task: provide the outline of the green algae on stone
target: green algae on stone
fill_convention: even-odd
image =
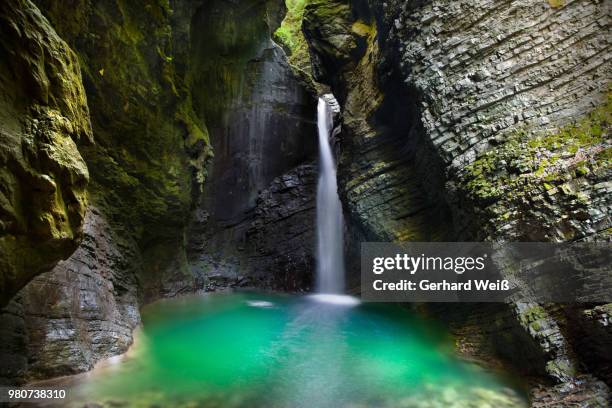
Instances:
[[[336,66],[341,66],[352,60],[353,53],[357,48],[357,44],[353,35],[352,30],[353,19],[350,5],[346,2],[334,0],[309,0],[303,12],[303,21],[304,33],[309,39],[309,47],[318,55],[326,59],[329,64]],[[320,69],[324,67],[317,67]]]
[[[20,288],[36,275],[50,269],[60,260],[68,257],[80,242],[87,201],[88,169],[81,155],[83,147],[93,142],[89,113],[78,60],[75,54],[59,36],[40,12],[29,0],[11,0],[0,3],[0,53],[12,57],[0,61],[0,155],[2,187],[0,193],[0,305],[4,305]]]
[[[203,190],[207,163],[212,155],[207,128],[192,101],[192,85],[188,72],[190,53],[189,20],[185,21],[197,8],[196,4],[173,3],[166,0],[147,0],[145,4],[123,0],[103,0],[95,2],[74,0],[69,8],[60,0],[36,0],[58,32],[77,51],[85,80],[91,112],[91,119],[97,142],[96,146],[86,148],[83,152],[91,174],[90,199],[126,240],[138,243],[140,253],[163,242],[179,253],[184,245],[184,230],[195,202]],[[172,263],[173,259],[155,259],[154,267],[135,265],[152,276],[142,280],[146,297],[149,283],[159,280],[154,275],[163,269],[163,262]],[[170,250],[160,254],[171,258]],[[145,264],[150,260],[142,258]]]
[[[311,65],[307,42],[302,31],[302,24],[304,9],[310,0],[286,0],[287,13],[280,26],[274,33],[274,39],[282,45],[284,49],[288,51],[288,62],[297,68],[308,73],[311,71]]]
[[[610,170],[611,158],[611,147],[609,141],[609,133],[612,120],[612,94],[608,94],[605,103],[577,122],[569,124],[550,134],[540,134],[533,136],[525,129],[516,131],[508,136],[502,144],[487,151],[466,167],[462,173],[461,179],[469,200],[472,200],[485,208],[485,215],[492,224],[497,222],[498,226],[521,217],[528,217],[534,210],[530,209],[520,212],[508,209],[515,208],[515,204],[538,201],[544,203],[545,209],[555,205],[563,205],[566,209],[565,213],[572,214],[580,220],[590,201],[590,191],[581,191],[583,184],[578,180],[588,178],[597,181]],[[574,233],[562,227],[558,232],[565,238],[570,238]]]

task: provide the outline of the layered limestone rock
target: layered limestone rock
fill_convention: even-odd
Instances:
[[[371,1],[311,0],[304,10],[304,32],[309,43],[316,77],[329,84],[344,106],[343,131],[339,146],[339,188],[351,222],[361,232],[356,239],[449,239],[506,241],[595,239],[608,234],[610,226],[609,89],[610,53],[607,40],[608,6],[598,1],[552,2],[543,1],[497,2],[482,0],[442,1]],[[575,379],[581,370],[606,377],[605,370],[592,362],[579,368],[579,340],[564,330],[569,311],[563,308],[526,303],[519,297],[501,316],[515,320],[502,326],[523,329],[523,338],[537,354],[538,370],[587,393],[585,398],[606,398],[606,391],[591,379]],[[484,316],[475,309],[469,312],[480,325],[491,326],[491,316]],[[592,324],[592,310],[576,314],[586,327]],[[386,143],[390,147],[387,155],[376,153]],[[470,330],[461,335],[470,338]]]
[[[542,1],[514,2],[503,5],[488,1],[433,2],[421,7],[409,2],[396,7],[394,20],[388,21],[390,41],[396,42],[400,69],[407,84],[415,88],[420,97],[421,121],[438,154],[446,164],[450,182],[449,190],[457,189],[458,207],[474,210],[476,216],[464,217],[477,222],[478,238],[496,237],[519,240],[564,240],[577,238],[610,228],[610,215],[607,211],[605,176],[609,174],[609,145],[605,136],[609,127],[610,105],[605,99],[609,88],[610,53],[607,41],[608,7],[599,1],[577,1],[566,4]],[[472,172],[466,179],[475,178],[483,171],[478,164],[486,157],[485,151],[501,159],[486,178],[493,186],[457,180],[459,174]],[[528,193],[522,198],[534,209],[520,208],[514,197],[502,197],[512,190],[520,190],[513,183],[518,180],[530,183]],[[593,210],[588,216],[572,207],[572,195],[580,192],[582,184],[590,184],[583,191]],[[558,196],[552,190],[548,196],[539,188],[545,181],[553,188],[569,183]],[[585,127],[574,134],[563,125],[576,122]],[[503,150],[514,150],[513,157],[500,157]],[[584,121],[591,112],[599,117]],[[557,214],[545,207],[557,206]],[[498,200],[505,211],[494,207]],[[465,9],[480,10],[474,13],[465,13]]]
[[[205,267],[194,269],[204,290],[216,290],[231,287],[253,287],[293,291],[301,291],[312,287],[314,260],[313,256],[315,243],[314,228],[316,213],[315,197],[318,171],[314,164],[304,164],[274,179],[269,186],[260,193],[255,206],[249,213],[245,219],[224,233],[229,233],[234,240],[235,248],[231,256],[219,256],[214,247],[207,251],[199,251],[194,263]],[[199,247],[203,243],[196,241],[192,242]],[[216,240],[225,246],[227,241]],[[201,235],[206,236],[205,228]]]
[[[309,1],[304,12],[303,28],[311,47],[315,78],[329,83],[342,106],[342,133],[337,137],[339,192],[344,204],[355,256],[351,257],[357,260],[359,251],[358,243],[363,240],[378,241],[412,240],[421,241],[451,239],[453,235],[445,200],[435,178],[439,168],[434,160],[430,160],[431,169],[426,178],[417,172],[417,164],[422,160],[427,160],[414,136],[421,128],[412,119],[415,109],[409,104],[401,101],[410,97],[396,82],[397,78],[381,79],[378,74],[378,63],[383,57],[379,42],[379,29],[376,21],[367,10],[353,10],[347,2],[321,1]],[[359,265],[353,265],[353,270],[358,270]]]
[[[29,0],[11,0],[0,3],[0,265],[0,307],[5,305],[15,293],[36,275],[53,267],[58,261],[67,257],[74,251],[81,239],[87,200],[86,190],[89,179],[88,169],[81,155],[82,147],[93,142],[87,102],[81,79],[79,63],[75,54],[57,34],[48,22]]]
[[[610,106],[606,99],[609,85],[610,55],[606,38],[608,15],[606,5],[595,1],[552,4],[544,1],[514,2],[502,5],[484,1],[444,2],[440,1],[420,6],[410,3],[386,11],[386,18],[395,13],[393,20],[388,20],[390,40],[399,48],[397,57],[404,81],[419,95],[420,120],[438,156],[445,163],[447,182],[457,229],[476,239],[507,240],[572,240],[606,231],[610,226],[610,196],[607,191],[610,177],[609,147]],[[518,319],[538,342],[547,355],[546,372],[563,381],[571,379],[577,372],[572,347],[547,308],[516,301],[515,313]],[[532,330],[536,321],[543,330]],[[464,13],[467,8],[481,12]]]
[[[99,359],[123,353],[132,342],[132,331],[140,321],[134,269],[135,247],[132,243],[122,241],[95,207],[90,207],[85,218],[83,243],[67,260],[61,262],[51,271],[37,276],[14,298],[0,316],[2,323],[0,331],[0,359],[3,363],[0,372],[0,382],[8,384],[12,381],[42,379],[90,370]]]
[[[283,290],[296,291],[308,290],[313,287],[315,240],[316,194],[318,171],[317,164],[304,164],[273,180],[269,188],[263,191],[259,196],[253,219],[246,234],[249,254],[247,262],[253,276],[265,286]]]

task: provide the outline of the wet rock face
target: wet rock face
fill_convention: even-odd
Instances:
[[[590,367],[593,367],[595,373],[608,384],[612,384],[612,356],[608,351],[612,342],[612,304],[581,307],[578,306],[568,307],[566,311],[568,322],[568,328],[577,345],[576,349],[581,359],[587,362]]]
[[[3,363],[0,373],[0,381],[4,382],[30,380],[65,375],[89,370],[100,359],[125,352],[132,342],[132,331],[140,321],[137,303],[134,258],[127,255],[136,250],[133,244],[119,239],[97,208],[93,207],[88,210],[85,220],[83,241],[77,250],[66,260],[61,262],[52,270],[36,277],[13,299],[0,315],[0,359]]]
[[[253,220],[250,224],[246,235],[249,251],[248,264],[255,280],[265,282],[264,286],[283,290],[296,291],[308,290],[313,287],[315,240],[316,194],[318,170],[317,164],[305,164],[273,180],[268,188],[262,192],[258,198]]]
[[[214,237],[210,237],[205,220],[200,224],[203,230],[192,239],[193,250],[191,261],[192,268],[201,289],[214,290],[229,287],[254,287],[293,291],[302,291],[312,287],[314,267],[317,167],[313,164],[304,164],[276,178],[259,194],[255,206],[241,223],[222,230],[217,230]],[[233,242],[233,246],[228,246],[226,242]],[[203,246],[208,251],[200,251]]]
[[[453,233],[445,198],[441,193],[442,187],[435,159],[428,155],[426,147],[417,137],[421,125],[414,119],[416,112],[413,106],[407,102],[412,96],[402,87],[400,78],[390,71],[384,77],[380,74],[378,65],[384,56],[378,24],[368,10],[349,6],[346,1],[310,1],[304,12],[303,29],[310,46],[315,72],[319,79],[330,84],[342,107],[341,131],[336,144],[338,163],[339,193],[343,201],[349,233],[350,259],[358,259],[360,241],[366,240],[375,241],[452,239]],[[349,282],[358,281],[359,265],[349,265]],[[427,165],[428,172],[419,172],[419,165]]]
[[[275,177],[292,168],[312,156],[315,150],[315,140],[314,116],[312,100],[303,87],[293,75],[280,48],[275,45],[269,44],[248,62],[244,78],[240,79],[245,92],[231,102],[221,115],[219,122],[211,118],[209,127],[215,155],[210,173],[212,180],[206,193],[206,199],[211,217],[224,225],[239,221],[248,210],[252,209],[258,194]]]
[[[336,81],[334,75],[353,59],[352,54],[358,54],[356,37],[352,31],[351,24],[353,19],[350,4],[346,2],[313,0],[306,4],[303,17],[302,28],[312,50],[310,55],[314,78],[323,82]],[[335,82],[338,86],[341,81]]]
[[[192,59],[193,63],[194,98],[197,111],[206,119],[215,153],[209,172],[211,180],[205,193],[205,207],[212,220],[223,225],[239,222],[254,205],[260,191],[276,177],[299,164],[314,154],[316,147],[315,115],[313,98],[292,71],[281,48],[271,41],[271,33],[275,27],[268,17],[275,9],[269,10],[275,2],[249,1],[233,4],[223,1],[214,1],[204,5],[195,15],[192,23],[193,29]]]
[[[79,64],[75,54],[57,34],[31,2],[14,0],[2,2],[0,6],[0,271],[0,306],[4,306],[12,296],[35,275],[54,266],[60,259],[65,258],[75,249],[81,238],[87,198],[85,193],[90,174],[77,146],[93,142],[87,103],[81,79]]]
[[[212,287],[223,286],[227,276],[234,276],[229,281],[235,282],[237,276],[253,278],[252,285],[261,278],[270,287],[270,280],[261,276],[258,264],[267,262],[256,257],[251,264],[247,247],[253,247],[252,239],[261,239],[262,233],[257,233],[257,238],[248,235],[250,224],[257,217],[264,191],[274,191],[277,177],[287,174],[297,177],[294,168],[313,159],[316,151],[315,100],[288,64],[282,49],[271,40],[271,34],[280,23],[275,2],[250,0],[237,3],[214,1],[204,4],[195,15],[192,22],[192,49],[194,106],[200,115],[206,119],[215,155],[208,169],[210,179],[196,213],[190,233],[188,260],[191,270],[203,279],[206,286],[209,278],[221,282]],[[294,202],[288,202],[283,210],[284,203],[276,203],[280,210],[291,213]],[[301,248],[296,248],[295,258],[305,259]],[[287,288],[295,288],[296,282],[288,278]],[[277,255],[271,254],[270,263],[280,262]],[[265,247],[271,243],[258,242]]]

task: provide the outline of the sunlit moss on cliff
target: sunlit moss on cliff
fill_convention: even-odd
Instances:
[[[302,31],[302,22],[304,10],[310,0],[286,0],[287,13],[281,25],[274,34],[274,39],[285,48],[288,54],[289,62],[297,68],[306,72],[310,72],[310,58],[307,43]]]

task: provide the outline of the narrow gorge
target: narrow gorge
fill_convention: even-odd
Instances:
[[[605,279],[596,282],[589,302],[543,302],[527,297],[532,282],[501,274],[516,286],[505,303],[370,302],[363,300],[364,243],[485,242],[499,247],[516,242],[610,244],[612,197],[610,142],[611,98],[610,2],[598,0],[95,0],[5,0],[0,3],[0,333],[0,387],[65,388],[69,397],[60,401],[12,402],[10,406],[129,407],[608,407],[612,398],[612,270],[604,264]]]

